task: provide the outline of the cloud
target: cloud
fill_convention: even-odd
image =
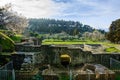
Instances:
[[[48,17],[56,15],[60,13],[62,11],[60,10],[62,6],[63,3],[55,3],[54,1],[50,0],[0,0],[0,5],[2,6],[7,3],[12,3],[12,9],[17,12],[29,18],[30,17],[40,18],[43,17]],[[61,5],[61,6],[57,6],[60,5]]]
[[[120,17],[120,1],[118,0],[0,0],[0,6],[6,3],[10,3],[10,1],[13,5],[13,10],[16,11],[29,18],[54,18],[58,19],[73,20],[79,21],[97,28],[108,28],[111,22],[116,19]]]
[[[54,2],[61,3],[68,3],[72,1],[73,0],[53,0]]]
[[[58,11],[56,11],[60,8],[55,6],[57,5],[55,4],[50,0],[18,0],[13,3],[14,7],[13,9],[20,13],[21,13],[27,17],[47,17],[57,14]]]
[[[90,16],[94,16],[98,15],[96,16],[105,15],[108,13],[110,13],[111,7],[110,6],[106,7],[106,5],[98,3],[99,2],[92,2],[92,0],[77,0],[75,1],[70,4],[69,3],[69,7],[67,7],[66,11],[65,9],[63,13],[68,14],[72,14],[77,15],[82,17],[83,16],[89,17]]]
[[[3,6],[7,3],[11,3],[11,0],[0,0],[0,6]]]
[[[94,28],[98,28],[105,29],[109,27],[112,22],[113,21],[120,17],[120,4],[119,0],[73,0],[72,3],[67,3],[67,6],[66,7],[61,14],[63,15],[61,16],[57,16],[62,19],[62,18],[66,19],[66,18],[70,20],[70,19],[77,20],[85,24],[87,24],[93,26]]]
[[[45,17],[58,16],[56,15],[61,16],[70,16],[75,15],[73,16],[87,17],[104,16],[110,14],[108,15],[113,14],[115,14],[115,11],[119,10],[118,9],[118,7],[117,7],[119,5],[117,0],[116,1],[110,0],[0,0],[0,6],[2,3],[2,5],[6,3],[10,3],[10,1],[13,5],[13,10],[26,16],[27,17]],[[116,5],[117,3],[117,6]]]

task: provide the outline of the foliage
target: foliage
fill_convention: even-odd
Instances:
[[[107,33],[106,38],[112,42],[113,43],[120,43],[120,19],[113,21],[109,28],[109,32]]]
[[[2,66],[9,62],[11,60],[8,58],[4,57],[0,57],[0,65],[2,65]]]
[[[44,35],[44,39],[53,39],[65,41],[68,40],[78,39],[79,38],[76,34],[76,36],[72,36],[64,32],[60,32],[62,33],[50,34],[52,35],[49,34],[45,36]]]
[[[0,30],[0,32],[1,32],[8,36],[9,37],[11,37],[15,35],[15,33],[9,30]]]
[[[9,51],[9,52],[14,50],[14,41],[10,38],[1,32],[0,33],[0,44],[2,47],[3,51]]]
[[[38,74],[34,76],[33,76],[32,80],[43,80],[43,79],[42,75]]]
[[[20,42],[23,36],[24,35],[15,35],[11,37],[10,38],[15,42]]]
[[[72,21],[66,21],[62,20],[48,19],[29,19],[29,30],[33,31],[31,32],[36,32],[42,34],[49,34],[47,33],[54,34],[64,32],[70,35],[74,35],[73,36],[82,34],[87,31],[88,32],[92,32],[95,30],[93,28],[88,25],[84,25],[81,23],[77,21],[78,22]],[[106,31],[100,30],[98,31],[104,32]]]
[[[29,36],[34,37],[38,37],[40,35],[36,32],[34,32],[30,31],[29,34]]]
[[[94,41],[101,41],[105,40],[104,33],[103,35],[100,31],[96,30],[92,32],[85,32],[82,36],[86,39]]]
[[[106,48],[105,51],[108,52],[120,52],[120,50],[119,50],[114,47],[108,47],[110,48]]]
[[[23,35],[19,35],[9,30],[0,30],[0,32],[4,33],[6,35],[14,41],[16,42],[20,42],[22,37],[23,37]]]
[[[86,37],[84,36],[82,37],[79,36],[79,35],[75,35],[75,36],[70,35],[63,31],[61,33],[55,33],[55,34],[39,34],[39,33],[37,33],[37,37],[40,37],[41,38],[41,36],[43,41],[42,41],[42,44],[83,44],[83,43],[86,43],[87,44],[88,43],[88,44],[100,44],[105,42],[103,42],[105,38],[104,36],[104,34],[102,34],[101,32],[95,30],[93,33],[90,34],[93,34],[94,33],[95,35],[94,36],[91,36],[91,38],[88,39],[86,39]],[[36,32],[35,33],[32,32],[32,34],[35,36]],[[94,36],[95,36],[95,38],[96,40],[92,40],[92,38],[94,38]],[[98,33],[98,35],[96,34],[95,33]],[[88,33],[87,36],[88,36]],[[102,42],[101,41],[102,41]]]
[[[69,80],[69,75],[65,73],[61,73],[60,76],[60,80]]]
[[[116,73],[115,80],[120,80],[120,73]]]
[[[14,13],[11,9],[11,4],[8,4],[2,7],[0,7],[0,29],[9,30],[13,31],[17,33],[22,33],[26,27],[27,27],[28,23],[27,19],[23,16],[19,15],[15,12]]]

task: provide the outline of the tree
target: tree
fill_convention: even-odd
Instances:
[[[109,28],[109,32],[107,33],[106,38],[112,42],[113,43],[120,43],[120,19],[116,19],[118,20],[113,21]]]
[[[79,32],[76,27],[74,30],[73,28],[73,34],[74,36],[79,34]]]
[[[73,21],[66,21],[62,20],[48,19],[44,19],[38,18],[40,19],[33,18],[31,19],[29,19],[29,27],[28,25],[29,28],[28,29],[33,32],[43,33],[41,34],[45,33],[49,33],[52,34],[61,33],[63,31],[72,36],[77,35],[81,34],[79,33],[83,34],[85,32],[93,32],[94,30],[91,26],[87,25],[83,25],[82,23]],[[98,31],[104,32],[104,30],[100,30]]]
[[[89,32],[85,32],[82,36],[86,39],[90,39],[90,37],[91,33]]]
[[[0,29],[10,30],[15,32],[18,33],[23,33],[24,29],[28,26],[28,22],[26,18],[24,16],[20,15],[18,15],[15,11],[14,13],[11,9],[11,4],[8,4],[2,7],[0,7]]]
[[[104,34],[103,34],[99,31],[97,30],[92,31],[94,32],[85,32],[83,35],[84,38],[89,40],[96,41],[100,41],[105,40]]]
[[[93,30],[92,36],[92,40],[95,41],[100,41],[106,39],[104,37],[104,33],[103,35],[100,31],[96,30],[94,32]]]

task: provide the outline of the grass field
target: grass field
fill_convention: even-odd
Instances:
[[[74,44],[101,44],[105,49],[106,47],[106,52],[120,52],[120,44],[115,44],[108,42],[100,42],[88,41],[90,40],[86,41],[79,41],[81,40],[77,41],[79,40],[75,41],[76,40],[72,41],[60,41],[62,40],[58,41],[50,40],[51,41],[47,40],[43,40],[42,43],[44,45],[48,44],[46,45],[51,44],[69,44],[67,45]]]
[[[44,40],[43,39],[42,44],[101,44],[105,46],[114,47],[120,47],[120,44],[115,44],[108,42],[100,42],[88,41],[90,40],[86,41],[79,41],[81,40],[77,41],[79,40],[75,41],[55,41],[49,40],[51,41],[46,40],[48,41]]]
[[[44,40],[43,40],[42,44],[103,44],[103,42],[99,42],[87,41],[79,41],[81,40],[77,41],[79,40],[75,41],[55,41],[49,40],[51,41],[46,40],[48,41]]]
[[[108,42],[99,42],[95,41],[97,42],[88,40],[87,41],[83,41],[79,40],[75,41],[76,40],[72,41],[61,41],[63,40],[58,41],[50,40],[51,41],[47,40],[43,40],[42,43],[43,44],[102,44],[102,45],[114,47],[119,46],[119,44],[115,44]]]

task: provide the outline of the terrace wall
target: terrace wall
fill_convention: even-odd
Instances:
[[[40,63],[49,64],[60,64],[60,55],[63,54],[68,54],[71,58],[71,64],[74,65],[78,64],[91,63],[99,63],[107,67],[110,67],[110,58],[113,58],[117,60],[120,60],[120,54],[118,53],[93,53],[89,51],[83,51],[82,47],[83,48],[84,47],[82,43],[81,45],[74,45],[76,46],[72,45],[48,45],[34,46],[18,45],[16,45],[16,51],[25,52],[40,52],[39,55],[38,53],[36,58],[37,60],[36,62],[40,64]],[[98,47],[102,45],[95,44],[97,45],[93,44],[95,45],[90,45],[95,47],[99,46]],[[71,46],[73,47],[70,47]]]

